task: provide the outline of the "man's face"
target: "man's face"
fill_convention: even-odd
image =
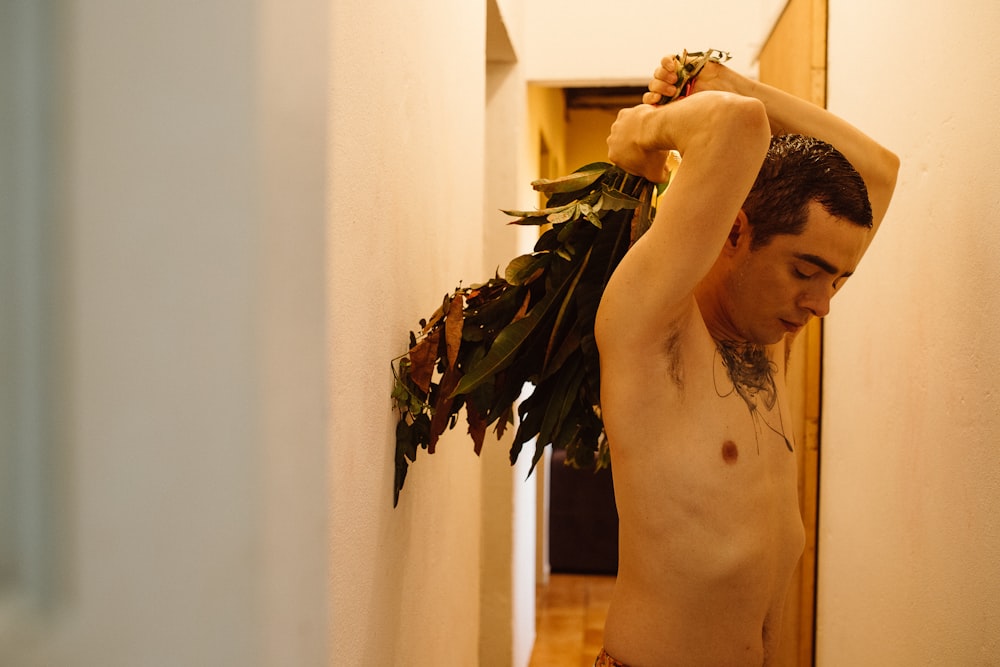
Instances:
[[[743,239],[734,259],[734,268],[728,284],[730,314],[735,327],[746,340],[761,344],[775,344],[786,334],[798,332],[812,317],[823,317],[829,312],[830,300],[855,269],[867,244],[870,230],[830,215],[818,204],[814,202],[809,205],[807,222],[801,235],[777,235],[765,246],[756,250],[750,250],[748,239]]]

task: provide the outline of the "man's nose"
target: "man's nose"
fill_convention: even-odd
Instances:
[[[800,307],[807,309],[814,317],[823,318],[830,312],[830,302],[833,293],[832,289],[828,289],[824,287],[820,287],[815,289],[810,290],[803,295],[799,302]]]

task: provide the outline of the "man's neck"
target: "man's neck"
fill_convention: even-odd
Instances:
[[[709,333],[716,342],[725,341],[736,343],[744,343],[748,342],[746,338],[733,323],[726,309],[720,301],[717,291],[705,287],[704,283],[696,288],[695,294],[696,303]]]

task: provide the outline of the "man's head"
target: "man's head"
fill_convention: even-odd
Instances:
[[[767,157],[715,267],[705,281],[700,303],[709,313],[716,338],[765,344],[775,343],[788,333],[794,333],[811,318],[826,316],[831,298],[855,269],[870,239],[872,213],[864,181],[842,154],[824,142],[797,135],[774,137]]]
[[[788,134],[773,137],[767,155],[743,208],[750,224],[753,249],[758,249],[769,243],[778,234],[800,234],[806,224],[809,203],[815,201],[834,217],[868,228],[872,227],[872,211],[864,181],[847,159],[830,144],[802,135]]]

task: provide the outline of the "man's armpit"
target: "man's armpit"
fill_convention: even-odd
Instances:
[[[663,353],[666,364],[668,376],[679,391],[683,391],[685,376],[685,339],[688,333],[691,314],[690,310],[672,323],[666,333],[663,343]]]

